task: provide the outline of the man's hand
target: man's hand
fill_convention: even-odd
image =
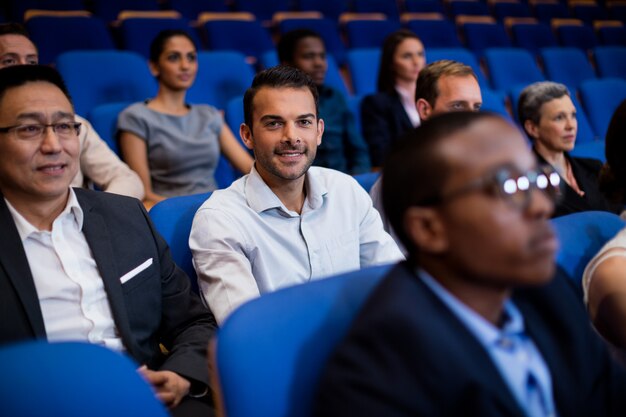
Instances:
[[[172,408],[176,407],[180,402],[189,392],[191,383],[186,379],[171,371],[154,371],[150,370],[144,365],[138,369],[138,372],[151,384],[155,391],[157,396],[167,407]]]

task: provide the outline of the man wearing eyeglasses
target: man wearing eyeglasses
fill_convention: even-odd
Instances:
[[[157,396],[177,416],[212,415],[209,397],[193,398],[207,393],[209,384],[206,360],[207,344],[216,326],[215,318],[201,303],[198,296],[191,293],[189,280],[173,261],[165,242],[154,229],[140,201],[123,196],[69,187],[78,167],[80,123],[75,122],[73,108],[61,77],[53,68],[35,65],[0,69],[0,257],[0,344],[36,339],[55,341],[80,341],[97,344],[128,354],[140,365],[139,371],[152,386]]]
[[[603,342],[594,333],[572,283],[555,271],[556,239],[549,222],[560,181],[554,171],[538,166],[520,131],[499,116],[487,113],[448,113],[427,121],[392,150],[383,173],[383,203],[392,225],[408,251],[407,261],[396,266],[372,292],[345,338],[332,355],[320,382],[315,415],[328,417],[349,415],[368,416],[623,416],[626,410],[626,374],[611,358]]]
[[[94,184],[104,191],[134,197],[140,199],[144,198],[144,188],[138,175],[123,162],[119,158],[100,137],[91,124],[85,119],[76,114],[76,118],[81,124],[79,139],[80,148],[79,159],[79,167],[72,181],[72,185],[78,187]],[[22,25],[15,23],[0,24],[0,68],[17,65],[36,65],[38,61],[38,52],[36,47],[29,38],[26,30]]]

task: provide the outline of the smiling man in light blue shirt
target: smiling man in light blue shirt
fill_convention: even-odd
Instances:
[[[403,258],[396,244],[383,229],[382,222],[368,195],[352,177],[334,170],[311,166],[324,130],[324,121],[318,118],[316,86],[308,76],[295,68],[280,65],[258,74],[244,97],[245,122],[239,131],[247,147],[254,151],[255,164],[250,174],[238,180],[227,189],[214,192],[196,214],[191,231],[190,245],[202,295],[220,323],[238,306],[249,299],[280,288],[372,265],[392,262]]]

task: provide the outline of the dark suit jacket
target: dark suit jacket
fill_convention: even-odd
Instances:
[[[75,189],[78,201],[84,213],[83,231],[104,282],[115,324],[125,347],[138,364],[145,364],[151,369],[170,370],[208,385],[208,375],[206,353],[209,339],[216,326],[215,318],[201,303],[198,296],[190,292],[190,280],[174,263],[164,240],[158,235],[140,201],[108,193]],[[14,222],[3,198],[0,193],[0,228],[2,236],[0,240],[0,344],[30,339],[46,339],[46,333],[37,293],[24,249]],[[119,278],[150,258],[154,259],[152,265],[122,285]],[[161,354],[160,342],[170,351],[168,357]]]
[[[393,269],[375,290],[354,322],[348,335],[333,354],[321,380],[315,416],[479,416],[484,417],[525,416],[496,367],[480,343],[459,320],[415,274],[405,262]],[[514,291],[513,300],[524,316],[526,329],[540,351],[551,372],[556,406],[560,417],[581,416],[626,416],[626,376],[621,368],[612,361],[603,343],[593,332],[581,301],[577,298],[570,282],[559,275],[549,284],[540,288]]]
[[[394,92],[382,92],[364,97],[361,106],[361,116],[362,134],[368,144],[370,151],[371,166],[378,167],[382,166],[391,143],[414,127],[405,111],[398,93]]]
[[[552,217],[557,217],[577,212],[594,210],[605,211],[609,211],[618,214],[622,211],[621,205],[611,204],[601,192],[599,188],[598,180],[600,171],[602,167],[602,162],[598,160],[590,158],[580,158],[572,157],[567,154],[566,155],[571,164],[574,176],[580,188],[585,192],[585,196],[581,196],[562,179],[561,184],[562,197],[557,203]],[[533,149],[534,152],[540,162],[547,164],[547,161],[538,153]]]

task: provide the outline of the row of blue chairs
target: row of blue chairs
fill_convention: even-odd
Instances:
[[[231,417],[304,416],[310,415],[319,378],[325,362],[336,345],[346,333],[353,319],[370,293],[389,271],[389,265],[357,271],[280,290],[248,302],[235,311],[219,330],[215,342],[211,347],[211,367],[214,377],[217,401],[223,413]],[[36,341],[0,348],[0,360],[4,365],[0,380],[0,408],[4,414],[18,416],[43,415],[83,416],[86,408],[95,417],[137,415],[149,417],[163,417],[167,414],[146,383],[136,372],[136,365],[124,356],[103,347],[81,343],[48,343]],[[618,216],[604,212],[583,212],[551,220],[561,244],[556,263],[579,285],[585,265],[606,242],[626,225]],[[180,223],[178,215],[188,216],[204,201],[204,197],[195,199],[179,197],[157,204],[151,213],[161,205],[166,204],[179,209],[171,211],[169,216],[152,217],[158,229]],[[63,377],[58,384],[43,384],[42,381],[59,380],[59,374]],[[169,242],[174,250],[177,243]]]
[[[147,58],[151,41],[158,32],[164,29],[178,29],[187,31],[202,49],[215,50],[234,49],[256,60],[275,47],[272,35],[258,20],[210,20],[194,28],[188,18],[130,18],[122,20],[112,33],[101,18],[86,16],[37,16],[27,20],[26,25],[41,53],[40,59],[42,63],[52,63],[61,52],[77,49],[112,49],[117,47],[137,52]],[[600,28],[597,35],[591,25],[563,25],[554,30],[545,23],[528,23],[511,25],[510,34],[501,23],[466,23],[459,28],[451,21],[444,19],[408,20],[404,26],[416,33],[423,41],[427,49],[435,47],[458,47],[465,46],[479,54],[489,47],[522,47],[536,53],[541,47],[570,46],[587,51],[599,45],[626,45],[626,30],[625,26]],[[329,51],[342,67],[345,63],[347,49],[380,47],[388,34],[402,27],[399,20],[351,20],[340,26],[337,22],[326,18],[314,19],[294,18],[281,20],[276,27],[278,35],[297,28],[313,29],[322,35]]]
[[[390,19],[397,19],[405,12],[414,13],[435,12],[448,14],[453,17],[460,14],[471,15],[485,15],[492,14],[499,19],[508,16],[524,17],[534,16],[543,21],[548,21],[554,17],[564,18],[573,17],[589,21],[608,18],[622,20],[626,17],[626,8],[620,3],[609,4],[605,7],[601,4],[577,4],[569,5],[565,2],[539,3],[530,6],[525,3],[502,2],[491,5],[478,1],[450,1],[445,3],[435,0],[406,0],[398,2],[386,0],[268,0],[261,2],[254,0],[170,0],[166,1],[150,0],[92,0],[88,1],[78,0],[9,0],[8,5],[13,19],[20,21],[27,9],[78,10],[89,10],[107,21],[114,21],[122,10],[176,10],[189,19],[195,18],[200,12],[207,11],[225,12],[230,11],[245,11],[253,13],[259,20],[270,20],[276,12],[295,11],[318,11],[335,20],[342,14],[347,12],[364,13],[382,13]]]

